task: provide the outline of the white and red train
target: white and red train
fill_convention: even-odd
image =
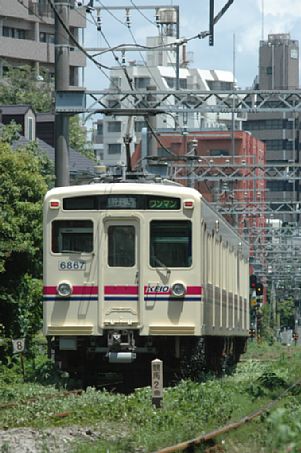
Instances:
[[[133,375],[150,374],[145,370],[153,358],[163,359],[165,370],[176,370],[184,357],[189,360],[201,344],[202,358],[202,367],[218,370],[222,365],[222,357],[229,357],[236,363],[245,347],[249,332],[249,277],[248,246],[225,220],[213,211],[198,191],[172,183],[128,182],[103,183],[56,188],[46,194],[44,205],[44,333],[47,337],[55,359],[64,370],[88,376],[101,371],[127,370]]]

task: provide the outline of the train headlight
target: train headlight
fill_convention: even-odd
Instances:
[[[62,297],[69,297],[72,293],[72,286],[69,282],[63,281],[65,282],[60,282],[57,287],[57,293]]]
[[[182,297],[185,295],[186,291],[186,287],[183,283],[179,282],[175,283],[174,283],[171,288],[171,292],[174,297]]]

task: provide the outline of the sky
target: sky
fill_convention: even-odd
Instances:
[[[187,50],[193,53],[193,60],[189,67],[197,67],[203,69],[216,69],[233,71],[239,87],[243,89],[252,86],[253,81],[258,73],[258,52],[259,42],[262,38],[267,39],[269,33],[290,33],[291,39],[301,40],[301,0],[235,0],[215,26],[214,46],[209,46],[208,39],[195,39],[189,42]],[[189,38],[209,29],[209,0],[126,0],[94,0],[94,7],[101,7],[102,29],[103,36],[98,32],[92,17],[88,15],[87,29],[85,31],[85,47],[104,47],[113,46],[124,43],[128,44],[133,43],[133,37],[138,44],[145,44],[145,36],[157,36],[157,29],[154,23],[154,9],[144,10],[131,10],[131,34],[125,24],[125,10],[111,10],[111,14],[103,7],[120,6],[167,6],[178,5],[180,9],[180,37]],[[89,63],[85,72],[84,84],[88,90],[101,90],[108,87],[108,79],[93,63]],[[111,52],[98,61],[109,66],[117,66],[113,56]],[[215,16],[227,2],[227,0],[215,0]],[[141,60],[139,53],[125,55],[127,60]],[[96,18],[96,10],[93,17]]]

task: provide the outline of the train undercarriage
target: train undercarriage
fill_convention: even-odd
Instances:
[[[168,386],[183,378],[188,378],[194,380],[200,380],[204,373],[211,372],[220,375],[233,369],[246,349],[247,337],[243,336],[229,337],[214,336],[192,337],[157,336],[147,337],[140,336],[134,331],[109,331],[107,336],[48,337],[49,354],[62,371],[67,371],[71,377],[79,381],[83,387],[90,386],[104,385],[109,376],[115,376],[122,384],[120,388],[126,390],[151,384],[151,360],[156,359],[163,360],[164,385]]]

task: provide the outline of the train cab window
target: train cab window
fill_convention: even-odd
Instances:
[[[52,252],[57,253],[91,253],[93,250],[93,222],[88,220],[57,220],[52,222]]]
[[[151,221],[150,228],[150,265],[153,267],[190,267],[192,260],[192,230],[190,221],[156,221]]]
[[[108,265],[111,267],[131,267],[135,265],[135,230],[134,226],[130,225],[110,225],[108,229]]]

